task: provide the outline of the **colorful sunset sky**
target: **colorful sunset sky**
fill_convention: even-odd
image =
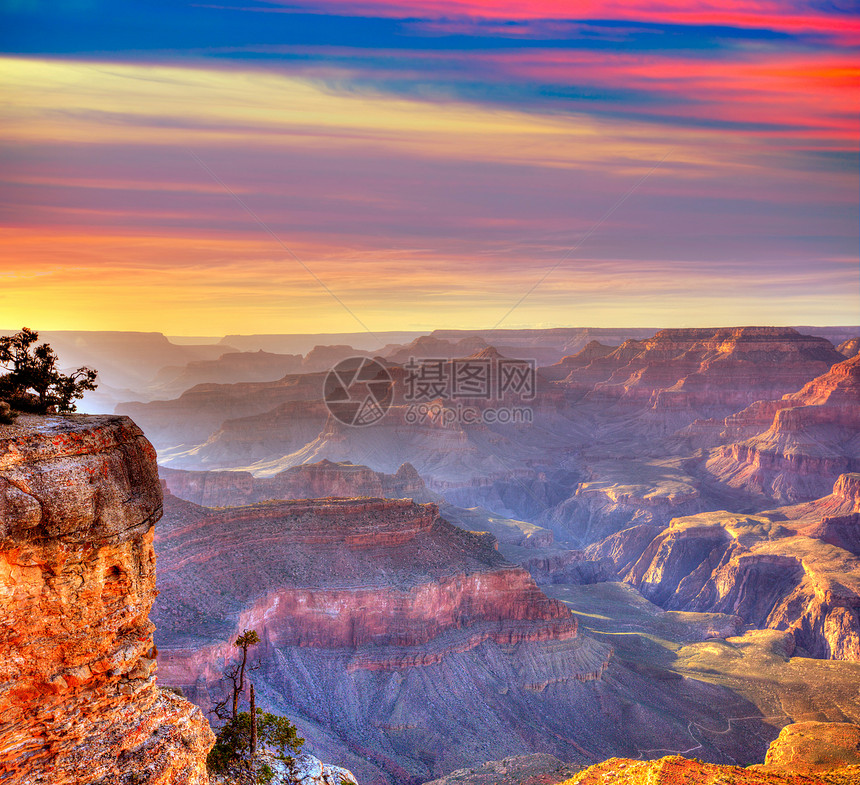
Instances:
[[[170,335],[408,330],[506,327],[856,324],[860,315],[858,239],[858,149],[860,137],[860,13],[857,0],[780,0],[564,2],[545,0],[277,0],[110,2],[106,0],[5,0],[1,21],[0,328],[160,331]]]

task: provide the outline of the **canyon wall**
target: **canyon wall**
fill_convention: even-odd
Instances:
[[[754,493],[779,502],[790,502],[813,499],[823,494],[840,473],[860,471],[860,354],[834,365],[825,373],[812,380],[797,392],[774,401],[760,402],[724,421],[724,437],[746,438],[716,449],[705,466],[709,475],[728,488]]]
[[[571,369],[564,383],[574,388],[589,389],[585,400],[632,409],[645,408],[674,430],[697,417],[710,416],[721,410],[726,414],[740,409],[757,400],[772,398],[793,391],[844,358],[826,339],[801,334],[790,328],[756,327],[715,329],[666,329],[645,340],[626,342],[608,354],[593,348],[587,364],[579,364],[572,358],[566,360]]]
[[[714,512],[674,519],[664,530],[643,526],[628,529],[586,549],[588,557],[611,559],[624,580],[637,587],[646,598],[668,609],[735,614],[751,625],[788,631],[808,656],[860,661],[860,537],[857,532],[860,519],[860,474],[847,474],[839,477],[830,495],[819,500],[752,515],[735,515],[725,512]]]
[[[733,694],[712,685],[677,678],[668,688],[614,660],[611,647],[579,633],[575,618],[562,602],[545,596],[526,571],[506,561],[487,537],[460,530],[441,518],[435,505],[373,498],[280,501],[227,509],[207,509],[168,494],[157,538],[160,595],[154,609],[161,675],[206,709],[223,696],[223,670],[237,655],[230,643],[242,629],[256,629],[262,641],[252,652],[258,703],[289,716],[314,743],[314,754],[353,770],[362,784],[419,783],[458,767],[536,751],[583,763],[594,762],[621,748],[633,754],[663,742],[684,745],[691,715],[715,726],[728,711],[749,713]],[[706,754],[718,758],[723,754],[758,759],[764,753],[728,734],[706,744]]]
[[[187,471],[162,468],[158,471],[171,493],[182,499],[207,507],[238,506],[279,499],[305,499],[327,497],[357,497],[410,498],[420,501],[429,501],[432,497],[414,467],[407,463],[402,464],[394,475],[377,472],[366,466],[346,462],[336,463],[325,459],[316,463],[296,466],[269,477],[255,477],[249,472],[227,471]]]
[[[157,686],[153,626],[148,617],[156,592],[153,528],[161,514],[162,501],[153,448],[127,417],[20,417],[14,426],[0,426],[0,652],[0,764],[4,784],[53,785],[124,785],[144,781],[150,785],[205,785],[205,757],[214,739],[208,723],[196,706]]]

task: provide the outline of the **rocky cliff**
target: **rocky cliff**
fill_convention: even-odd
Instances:
[[[718,448],[707,462],[707,472],[723,485],[777,501],[790,502],[816,498],[825,493],[839,474],[860,470],[860,355],[834,365],[825,373],[806,384],[800,391],[772,401],[758,403],[725,420],[723,436],[746,439]],[[752,431],[757,435],[745,438]]]
[[[156,685],[156,653],[148,614],[156,594],[153,527],[161,514],[161,494],[152,447],[127,417],[21,417],[15,426],[0,426],[0,651],[0,768],[3,784],[49,785],[128,785],[143,781],[155,785],[206,784],[205,757],[214,739],[207,721],[195,706]]]
[[[263,642],[255,653],[258,702],[290,716],[315,743],[315,754],[354,770],[362,783],[417,783],[462,766],[535,751],[584,762],[598,760],[613,750],[654,747],[657,737],[683,745],[689,716],[717,724],[721,708],[737,699],[719,688],[680,679],[668,689],[614,661],[610,647],[580,634],[574,618],[561,602],[547,597],[524,570],[505,561],[487,537],[459,530],[441,518],[435,505],[384,499],[330,499],[275,502],[221,510],[207,509],[168,495],[158,537],[160,594],[153,616],[158,625],[159,665],[163,677],[207,708],[222,692],[221,673],[234,654],[228,642],[243,628],[257,629]],[[751,754],[736,738],[720,737],[734,756]],[[626,722],[631,712],[643,721]],[[710,745],[711,756],[723,755]]]
[[[855,337],[842,342],[837,346],[837,350],[847,358],[851,358],[860,353],[860,337]]]
[[[585,770],[565,781],[564,785],[674,785],[682,783],[689,785],[853,785],[860,780],[860,726],[850,723],[826,722],[802,722],[785,726],[769,747],[764,764],[742,768],[734,766],[717,766],[675,755],[652,761],[612,759]],[[500,778],[499,785],[506,782]]]
[[[734,515],[724,512],[705,513],[676,519],[665,529],[656,533],[653,527],[636,526],[587,549],[590,558],[612,558],[624,579],[638,588],[647,599],[669,609],[735,614],[751,625],[788,631],[809,656],[860,661],[860,538],[856,532],[860,521],[860,473],[840,476],[830,495],[819,500],[754,515]]]

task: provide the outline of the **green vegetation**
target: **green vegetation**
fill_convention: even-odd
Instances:
[[[241,660],[225,673],[232,685],[226,697],[214,707],[215,714],[226,722],[218,731],[216,741],[207,759],[207,766],[210,772],[228,776],[231,782],[247,785],[265,785],[273,780],[275,772],[272,765],[276,760],[282,762],[289,772],[293,772],[296,757],[304,743],[295,726],[285,717],[266,712],[256,707],[255,690],[247,674],[258,667],[248,663],[248,649],[261,641],[255,630],[245,630],[233,644],[242,651]],[[245,689],[246,679],[249,684],[249,711],[239,711],[239,704]],[[229,701],[231,705],[231,712],[224,712]]]
[[[81,398],[85,392],[96,388],[97,371],[83,366],[69,374],[63,374],[57,369],[58,357],[51,347],[46,343],[36,345],[38,333],[26,327],[13,336],[0,337],[0,367],[8,372],[0,376],[0,402],[7,404],[0,407],[0,422],[11,423],[15,411],[45,414],[51,412],[70,413],[76,410],[75,401]]]

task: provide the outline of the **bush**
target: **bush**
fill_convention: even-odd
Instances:
[[[5,401],[0,401],[0,424],[11,424],[14,420],[15,415],[12,411],[9,403]]]
[[[252,755],[252,725],[250,712],[240,712],[235,719],[228,720],[218,732],[215,744],[207,757],[207,766],[210,772],[226,775],[237,782],[250,785],[266,785],[274,779],[274,770],[267,760],[277,760],[283,762],[289,771],[295,765],[295,758],[304,743],[304,739],[298,736],[297,728],[286,718],[256,709],[259,751]]]

